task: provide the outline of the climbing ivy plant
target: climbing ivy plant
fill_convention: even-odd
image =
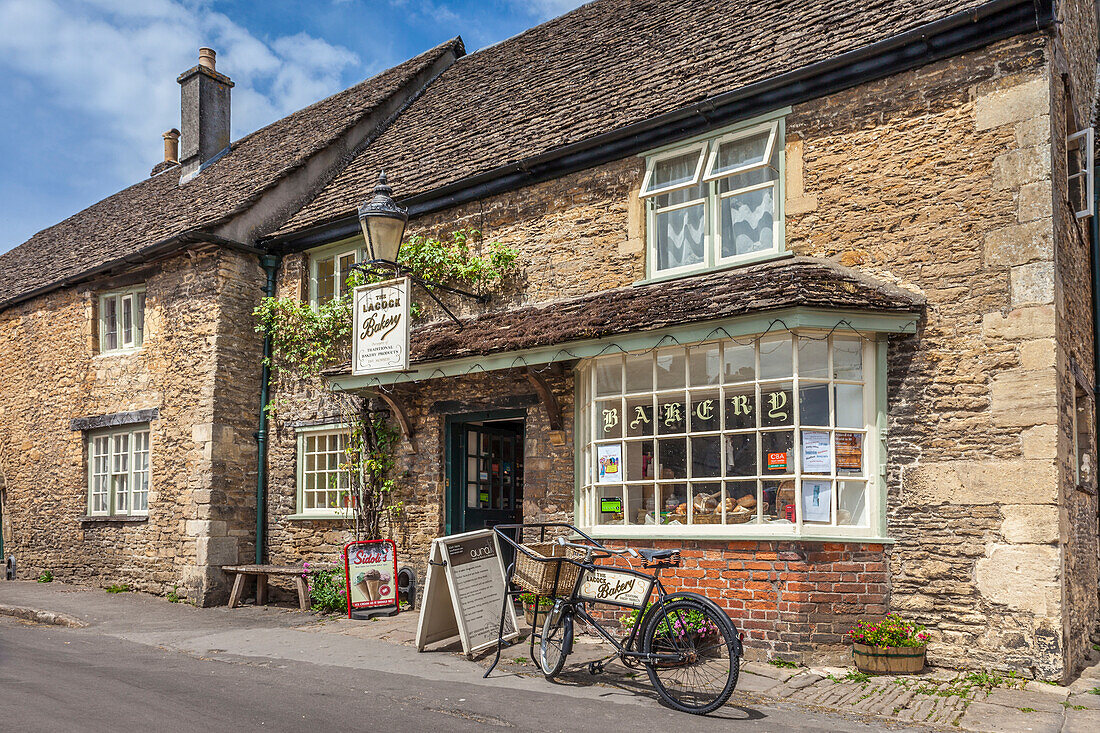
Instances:
[[[270,417],[275,417],[295,393],[323,387],[322,371],[349,359],[352,328],[352,308],[351,287],[382,278],[355,271],[348,277],[348,294],[314,306],[294,298],[264,298],[254,312],[257,331],[271,340],[271,356],[267,363],[279,384],[279,396],[267,406]],[[350,496],[356,537],[379,538],[385,522],[392,536],[394,528],[404,523],[404,503],[394,501],[394,453],[399,437],[384,412],[356,395],[329,393],[326,398],[338,409],[342,423],[350,427],[343,468],[350,473]],[[402,246],[399,263],[420,279],[485,292],[498,288],[516,267],[517,250],[497,243],[484,243],[478,230],[460,229],[444,240],[420,235],[412,237]],[[419,302],[410,306],[414,319],[423,313]]]

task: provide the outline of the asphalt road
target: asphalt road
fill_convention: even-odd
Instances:
[[[694,731],[881,731],[881,725],[784,706],[745,705],[725,707],[720,714],[702,718],[677,713],[661,706],[641,679],[637,692],[627,703],[563,694],[548,683],[546,692],[519,691],[395,673],[286,660],[248,658],[215,660],[101,634],[92,629],[79,630],[33,625],[0,616],[0,733],[50,732],[187,731],[459,731],[507,728],[522,731],[637,731],[689,729]]]

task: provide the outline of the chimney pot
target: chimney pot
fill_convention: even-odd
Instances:
[[[203,47],[199,49],[199,65],[212,71],[216,70],[215,67],[216,52],[212,49],[207,47]]]
[[[179,145],[180,131],[174,128],[162,134],[164,142],[164,162],[178,163],[179,153]]]

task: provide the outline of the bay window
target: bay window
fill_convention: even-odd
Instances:
[[[801,331],[594,358],[583,364],[580,370],[578,435],[584,460],[578,518],[583,526],[629,534],[732,536],[759,534],[877,534],[877,440],[873,439],[877,418],[874,343],[854,335]]]
[[[783,120],[777,119],[742,128],[710,139],[681,146],[649,156],[640,195],[647,207],[648,269],[650,277],[680,274],[756,259],[781,250],[781,228]]]

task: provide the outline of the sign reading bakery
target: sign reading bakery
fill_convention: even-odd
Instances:
[[[409,278],[403,277],[378,283],[360,286],[353,290],[353,340],[352,373],[357,375],[408,370],[409,363]]]
[[[397,605],[397,566],[396,547],[394,541],[386,539],[354,541],[347,544],[344,548],[349,618],[353,609],[377,608]]]

